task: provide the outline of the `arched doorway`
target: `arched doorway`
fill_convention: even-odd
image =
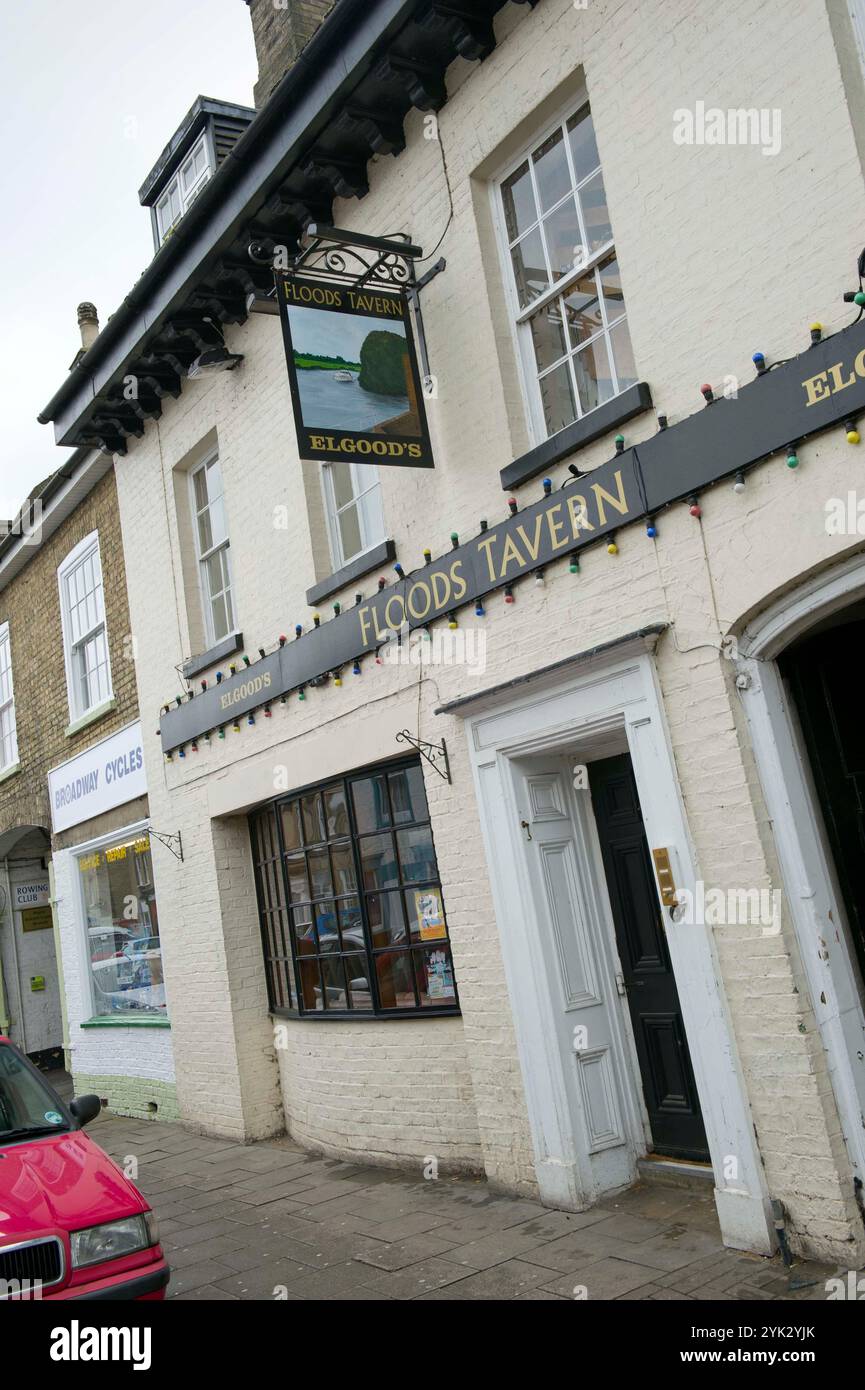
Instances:
[[[794,702],[838,882],[861,983],[865,976],[865,727],[862,722],[863,692],[852,667],[865,649],[865,605],[857,604],[823,621],[782,653],[778,664]]]
[[[39,1065],[49,1070],[63,1066],[63,1028],[62,979],[58,964],[51,902],[50,871],[51,846],[49,833],[42,827],[29,825],[16,827],[0,834],[0,1029]]]
[[[856,848],[863,831],[859,795],[865,792],[864,742],[856,721],[858,655],[865,630],[865,557],[857,556],[809,579],[769,606],[747,626],[740,639],[737,680],[780,865],[787,902],[815,1018],[821,1035],[852,1174],[853,1187],[861,1209],[865,1168],[865,883]]]

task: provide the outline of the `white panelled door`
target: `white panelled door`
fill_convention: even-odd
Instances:
[[[517,790],[528,867],[554,1016],[548,1022],[555,1029],[561,1053],[577,1150],[582,1156],[584,1191],[598,1193],[621,1187],[635,1180],[637,1153],[645,1151],[627,1054],[628,1042],[617,983],[618,963],[609,927],[606,895],[596,869],[590,831],[589,791],[572,788],[572,760],[539,755],[518,761]]]

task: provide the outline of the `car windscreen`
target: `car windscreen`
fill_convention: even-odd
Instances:
[[[54,1091],[44,1082],[39,1072],[12,1047],[4,1043],[0,1048],[0,1145],[9,1140],[26,1137],[28,1133],[43,1134],[71,1129],[69,1117]]]

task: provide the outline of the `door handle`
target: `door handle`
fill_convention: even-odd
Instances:
[[[526,831],[527,838],[528,842],[532,840],[532,836],[530,827],[530,823],[524,819],[521,819],[520,824],[522,828]]]

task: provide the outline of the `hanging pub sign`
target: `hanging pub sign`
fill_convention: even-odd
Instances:
[[[434,467],[413,340],[408,300],[404,293],[384,290],[375,285],[339,284],[287,274],[277,276],[277,288],[300,457],[312,460],[368,463],[426,468]]]

